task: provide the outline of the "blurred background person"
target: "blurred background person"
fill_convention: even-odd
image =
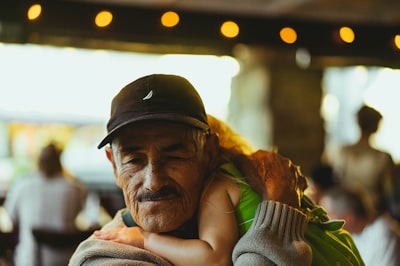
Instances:
[[[364,105],[359,110],[357,114],[357,120],[360,131],[360,136],[357,142],[351,145],[342,147],[337,157],[333,162],[334,172],[340,185],[357,192],[361,195],[374,216],[378,216],[387,210],[387,204],[386,200],[388,190],[391,185],[391,179],[394,163],[390,154],[384,151],[374,148],[371,144],[373,135],[378,131],[379,125],[383,117],[377,110],[368,106]]]
[[[308,176],[309,186],[305,192],[307,196],[309,196],[314,202],[319,205],[320,199],[325,192],[336,185],[333,173],[333,169],[330,165],[322,163],[318,163],[318,164],[314,166],[309,177]]]
[[[15,251],[15,265],[20,266],[37,265],[38,255],[40,251],[41,265],[66,265],[70,255],[55,251],[50,248],[43,248],[39,251],[32,231],[35,229],[47,229],[62,232],[73,232],[78,231],[74,220],[84,206],[86,190],[76,179],[65,172],[60,161],[61,152],[56,145],[51,143],[43,148],[40,153],[37,161],[38,171],[16,182],[7,193],[4,205],[5,210],[13,222],[14,230],[18,230],[19,241]]]
[[[391,219],[391,225],[398,235],[400,235],[400,164],[396,164],[393,171],[393,176],[392,185],[388,194],[388,204],[389,212]]]
[[[378,265],[387,266],[395,266],[400,265],[400,236],[394,231],[390,225],[390,219],[387,213],[375,217],[369,212],[363,199],[358,193],[339,186],[338,186],[327,191],[321,198],[320,205],[326,209],[331,219],[345,220],[344,228],[350,232],[361,256],[366,266],[374,266]]]

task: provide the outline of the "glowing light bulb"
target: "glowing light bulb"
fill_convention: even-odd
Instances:
[[[353,30],[349,27],[341,27],[339,30],[339,35],[343,42],[347,43],[351,43],[354,42],[355,38],[355,34]]]
[[[98,13],[95,18],[95,22],[96,26],[101,27],[105,27],[111,24],[113,17],[112,13],[110,11],[106,11],[106,10]]]
[[[400,34],[396,34],[398,35],[395,35],[394,40],[395,47],[400,50]]]
[[[163,14],[161,18],[161,24],[166,27],[173,27],[177,25],[179,23],[180,19],[179,15],[175,12],[171,11],[168,11]]]
[[[31,6],[30,6],[27,12],[27,16],[28,20],[36,20],[41,15],[42,11],[42,6],[39,4],[35,4]]]
[[[222,35],[228,38],[234,38],[238,36],[239,32],[239,27],[235,22],[231,21],[226,21],[221,25],[220,29],[220,33],[221,31]]]
[[[280,30],[280,37],[282,41],[286,43],[291,44],[295,43],[297,40],[297,34],[295,30],[293,28],[289,27],[285,27]]]

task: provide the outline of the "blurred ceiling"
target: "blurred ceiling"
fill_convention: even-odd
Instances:
[[[281,49],[290,49],[305,48],[312,54],[318,56],[332,56],[361,57],[399,63],[400,51],[393,46],[393,37],[400,32],[400,0],[220,0],[52,0],[47,1],[11,0],[2,0],[0,4],[0,41],[9,42],[33,43],[136,51],[143,52],[175,52],[229,54],[237,44],[255,45]],[[111,10],[114,15],[113,25],[104,29],[95,28],[92,20],[96,13],[104,9]],[[235,21],[240,27],[240,33],[237,38],[229,39],[222,37],[218,30],[221,23],[227,20]],[[168,29],[161,27],[159,20],[162,13],[169,10],[179,12],[180,20],[178,27]],[[338,43],[337,32],[341,26],[350,26],[356,32],[356,42],[349,44]],[[279,37],[279,30],[286,25],[296,29],[298,36],[297,42],[289,46],[283,43]],[[38,21],[28,22],[25,17],[28,6],[39,1],[43,6],[43,15]]]
[[[245,15],[260,17],[278,18],[303,19],[318,21],[331,22],[348,23],[352,22],[369,24],[374,23],[384,25],[392,25],[400,23],[400,1],[396,0],[244,0],[145,0],[77,0],[83,2],[114,4],[126,6],[138,6],[156,8],[162,8],[197,11],[218,14]]]

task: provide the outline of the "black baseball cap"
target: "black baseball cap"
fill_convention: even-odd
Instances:
[[[149,120],[166,120],[192,126],[206,131],[210,131],[205,110],[202,100],[195,88],[188,80],[180,76],[165,74],[153,74],[142,77],[126,85],[112,100],[110,118],[107,124],[107,136],[99,143],[98,148],[100,149],[108,143],[110,143],[116,132],[122,128],[135,122]]]

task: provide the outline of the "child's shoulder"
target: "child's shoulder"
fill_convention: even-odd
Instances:
[[[223,197],[226,196],[232,203],[235,207],[239,202],[241,193],[240,188],[237,182],[236,182],[232,179],[216,179],[214,180],[213,180],[209,187],[207,192],[205,195],[206,199],[213,201],[214,200],[219,200]]]

